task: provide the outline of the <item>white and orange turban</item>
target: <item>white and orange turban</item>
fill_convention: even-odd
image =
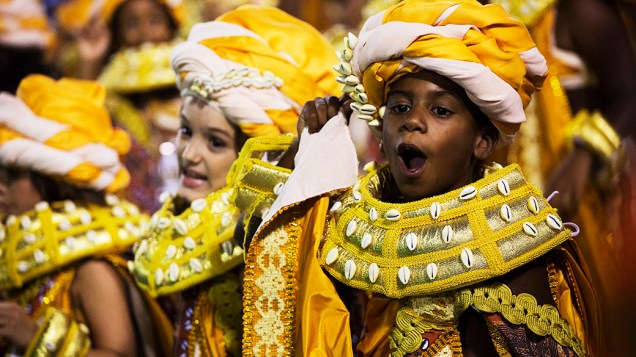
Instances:
[[[67,31],[71,32],[82,28],[94,17],[99,17],[106,23],[110,22],[116,9],[127,0],[69,0],[56,7],[55,15],[58,25]],[[170,13],[178,25],[184,24],[185,16],[185,12],[183,4],[183,0],[156,0],[160,3],[167,5]]]
[[[73,185],[98,191],[113,192],[126,187],[130,179],[129,174],[120,161],[120,156],[128,152],[130,148],[130,138],[124,131],[113,127],[108,113],[104,106],[105,90],[95,82],[70,79],[62,79],[57,81],[42,75],[31,75],[22,80],[15,96],[5,93],[0,93],[0,164],[30,170],[61,179]]]
[[[0,44],[15,47],[33,47],[43,49],[51,48],[55,41],[55,36],[46,15],[44,6],[40,0],[0,0]]]
[[[547,73],[547,68],[544,57],[540,54],[524,25],[513,18],[498,4],[482,5],[474,0],[407,0],[369,18],[363,27],[358,38],[350,35],[345,41],[348,46],[340,56],[343,63],[336,69],[342,74],[340,81],[349,84],[342,89],[349,93],[357,103],[353,105],[363,119],[379,125],[385,103],[392,84],[404,75],[424,69],[435,72],[452,80],[465,89],[469,99],[479,107],[500,131],[500,144],[507,144],[511,142],[521,123],[525,121],[524,109],[529,103],[531,94],[540,88]]]
[[[198,96],[221,110],[228,119],[236,124],[249,136],[273,135],[281,133],[295,133],[297,117],[305,102],[316,97],[339,93],[331,66],[337,62],[332,46],[310,25],[276,8],[244,6],[223,15],[215,21],[196,25],[192,28],[187,42],[177,45],[170,60],[177,77],[177,84],[183,95]]]

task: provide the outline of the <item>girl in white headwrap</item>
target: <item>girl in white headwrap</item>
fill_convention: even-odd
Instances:
[[[16,96],[5,93],[0,94],[0,208],[3,219],[0,229],[0,335],[3,339],[2,351],[29,356],[59,355],[70,356],[84,356],[88,354],[115,356],[153,355],[170,348],[169,323],[153,300],[139,291],[126,270],[125,260],[115,253],[123,252],[139,239],[139,233],[148,218],[135,206],[112,195],[128,185],[129,176],[119,159],[130,149],[130,139],[125,132],[112,127],[109,115],[103,105],[105,90],[95,82],[68,79],[56,80],[40,75],[30,75],[21,82]]]
[[[411,0],[402,2],[368,19],[359,36],[347,36],[337,69],[345,93],[352,99],[343,106],[336,98],[317,99],[308,103],[300,114],[308,129],[302,133],[295,167],[252,240],[246,257],[243,353],[261,356],[303,355],[434,356],[585,355],[585,332],[566,260],[559,255],[560,247],[572,234],[537,188],[528,183],[517,166],[484,165],[484,160],[499,146],[509,144],[525,118],[524,109],[534,91],[540,87],[547,72],[544,57],[538,52],[525,27],[497,5],[483,6],[476,1]],[[356,164],[346,126],[349,108],[376,129],[388,164],[379,168],[367,164],[369,174],[356,181]]]
[[[184,102],[180,112],[181,126],[176,139],[176,147],[179,163],[179,183],[176,195],[162,194],[162,206],[153,217],[145,238],[136,251],[134,264],[137,283],[156,297],[178,293],[183,302],[175,317],[178,324],[175,347],[176,355],[241,355],[241,286],[240,271],[243,260],[243,248],[232,239],[241,210],[229,199],[235,192],[225,181],[233,162],[238,172],[243,166],[252,164],[252,154],[284,150],[291,142],[296,131],[297,118],[303,103],[318,96],[324,96],[337,91],[335,76],[328,66],[336,59],[334,50],[311,26],[275,8],[243,7],[219,17],[216,21],[194,25],[187,41],[175,47],[171,61]],[[269,175],[255,180],[268,180],[274,186],[284,175]],[[238,154],[247,138],[264,137],[261,141],[249,140],[240,159]],[[231,182],[236,173],[231,173],[227,180]]]

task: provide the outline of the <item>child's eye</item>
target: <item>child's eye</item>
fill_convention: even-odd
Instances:
[[[432,109],[432,112],[436,115],[442,117],[448,117],[453,114],[453,112],[446,108],[442,107],[436,107]]]
[[[192,130],[188,127],[183,125],[179,128],[179,132],[180,136],[186,136],[191,137],[192,135]]]
[[[406,113],[410,110],[410,106],[403,104],[395,104],[391,106],[390,105],[390,110],[395,113],[401,114]]]
[[[208,143],[209,147],[213,150],[222,149],[229,147],[226,141],[221,139],[217,137],[213,137],[209,138]]]

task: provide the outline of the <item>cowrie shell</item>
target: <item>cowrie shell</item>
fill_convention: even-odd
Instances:
[[[108,194],[105,196],[105,200],[108,205],[113,206],[119,203],[119,199],[114,195],[112,194]]]
[[[385,217],[386,219],[390,221],[396,221],[400,219],[401,217],[401,213],[396,209],[390,209],[386,212]]]
[[[351,109],[359,112],[363,104],[354,101],[350,103],[350,105]]]
[[[343,204],[339,201],[335,201],[330,210],[330,212],[334,212],[338,210],[342,205]]]
[[[417,235],[413,233],[408,233],[405,239],[406,243],[406,244],[410,251],[414,251],[417,246],[419,240]]]
[[[377,112],[377,108],[374,105],[370,104],[363,104],[360,108],[359,112],[360,111],[363,114],[372,115],[376,113]]]
[[[163,275],[164,277],[163,270],[160,268],[155,271],[155,285],[160,285],[163,281]]]
[[[17,217],[14,215],[10,215],[7,217],[6,224],[7,226],[11,226],[17,223]]]
[[[139,215],[140,213],[139,208],[137,206],[133,205],[129,205],[127,208],[129,213],[132,215]]]
[[[124,225],[125,229],[130,232],[133,233],[134,233],[136,229],[134,224],[131,222],[126,222]]]
[[[191,258],[189,262],[190,267],[196,272],[199,273],[203,271],[203,266],[201,262],[197,259],[195,258]]]
[[[43,251],[39,249],[36,249],[34,252],[34,259],[38,264],[42,264],[43,263],[45,259],[45,255]]]
[[[118,237],[123,240],[127,239],[128,237],[128,233],[125,229],[121,228],[118,231]]]
[[[398,276],[402,284],[406,285],[410,279],[411,272],[409,268],[406,266],[402,266],[398,271]]]
[[[281,192],[284,186],[285,185],[281,182],[280,182],[276,184],[273,190],[274,194],[278,196]]]
[[[128,262],[127,260],[127,267],[129,271],[131,274],[135,272],[135,266],[134,261],[129,260]]]
[[[524,222],[523,225],[523,230],[527,235],[535,237],[533,236],[535,236],[539,233],[538,232],[536,228],[532,223],[528,222]]]
[[[137,249],[135,253],[137,254],[135,255],[141,255],[145,253],[148,246],[148,242],[146,240],[142,240]]]
[[[340,62],[340,63],[333,66],[333,69],[340,74],[344,76],[347,76],[352,74],[352,68],[350,64],[346,62]]]
[[[86,232],[86,236],[90,243],[95,243],[97,239],[97,233],[93,230],[89,230]]]
[[[366,90],[362,84],[357,84],[359,85],[354,86],[354,90],[358,93],[365,93],[366,91]]]
[[[351,236],[355,231],[357,227],[357,225],[356,221],[352,220],[350,220],[346,228],[346,232],[345,232],[347,237]]]
[[[371,234],[367,233],[365,233],[362,238],[361,241],[361,248],[366,249],[372,242],[372,238]]]
[[[381,106],[378,111],[378,116],[381,118],[383,118],[386,112],[386,106]]]
[[[177,264],[173,262],[173,263],[170,264],[168,274],[169,272],[169,277],[170,281],[175,282],[176,282],[179,276],[179,268]]]
[[[369,211],[369,219],[372,221],[376,221],[378,217],[378,214],[377,209],[372,207]]]
[[[346,85],[355,86],[359,84],[360,84],[360,80],[357,76],[353,75],[348,75],[350,76],[345,77],[345,83]]]
[[[355,262],[352,260],[347,260],[344,267],[345,277],[348,279],[352,279],[354,276],[357,268]]]
[[[368,97],[366,93],[358,93],[357,96],[358,100],[362,103],[364,104],[368,103]]]
[[[502,219],[507,222],[510,222],[512,218],[512,214],[511,209],[507,204],[503,204],[501,208],[500,209],[499,214]]]
[[[17,267],[18,271],[21,273],[26,273],[29,269],[29,264],[25,261],[19,261]]]
[[[229,240],[227,240],[221,243],[222,252],[227,255],[230,256],[233,254],[233,242]]]
[[[379,273],[379,268],[377,264],[375,263],[371,263],[368,270],[369,276],[369,280],[371,283],[375,283],[378,277]]]
[[[196,246],[196,242],[189,236],[185,238],[183,243],[185,248],[191,250],[195,248]]]
[[[468,268],[471,268],[474,262],[474,256],[472,251],[468,248],[464,248],[461,252],[461,260],[464,265]]]
[[[73,201],[67,200],[65,201],[64,202],[64,210],[68,213],[72,213],[76,211],[76,206]]]
[[[360,192],[355,190],[352,192],[352,196],[355,202],[359,202],[362,198],[362,196]]]
[[[32,224],[31,219],[27,216],[22,216],[20,222],[21,220],[21,227],[24,229],[28,229],[30,228]]]
[[[374,161],[370,161],[363,166],[363,170],[366,172],[370,172],[374,170],[376,166],[376,162]]]
[[[450,243],[454,235],[454,233],[452,227],[448,225],[446,225],[442,230],[442,238],[445,243]]]
[[[169,259],[173,259],[176,254],[177,249],[176,248],[174,245],[171,245],[167,248],[166,253],[166,258]]]
[[[506,179],[502,179],[498,181],[497,186],[498,191],[502,194],[502,195],[507,197],[510,193],[510,186],[507,180]]]
[[[158,221],[158,226],[160,229],[164,229],[168,227],[170,225],[171,221],[166,217],[160,217]]]
[[[68,248],[72,250],[73,249],[75,248],[76,244],[76,240],[74,237],[70,236],[65,239],[65,243]]]
[[[41,201],[37,203],[36,202],[35,209],[38,212],[42,212],[48,209],[49,208],[49,204],[48,203],[44,201]]]
[[[371,115],[360,113],[359,112],[357,116],[358,118],[358,119],[367,121],[368,122],[376,119]]]
[[[430,280],[434,280],[437,276],[438,270],[438,266],[434,263],[429,263],[427,266],[427,274]]]
[[[344,60],[348,62],[352,59],[353,53],[351,49],[347,48],[345,48],[342,52],[342,56]]]
[[[203,211],[207,205],[207,203],[205,199],[200,198],[193,201],[192,202],[190,206],[193,211],[198,213],[199,212]]]
[[[561,221],[557,216],[550,214],[549,213],[546,217],[546,222],[549,227],[555,230],[560,230],[564,227]]]
[[[229,204],[229,200],[230,194],[229,192],[225,192],[221,195],[221,199],[223,203],[227,205]]]
[[[183,220],[179,219],[175,219],[173,222],[174,227],[177,232],[181,235],[183,235],[187,234],[188,230],[187,225]]]
[[[23,239],[27,244],[31,244],[35,243],[36,239],[36,236],[34,234],[28,233],[26,234],[25,234]]]
[[[122,218],[126,216],[126,214],[122,207],[118,206],[116,206],[112,208],[112,212],[113,216],[120,218]]]
[[[327,254],[326,259],[326,264],[329,265],[333,264],[337,259],[339,254],[338,248],[337,247],[333,247]]]
[[[430,207],[430,214],[433,219],[437,219],[440,215],[441,211],[441,207],[439,203],[437,202],[433,202]]]
[[[58,224],[58,229],[61,231],[66,231],[70,229],[71,227],[71,223],[65,218],[63,218]]]
[[[165,191],[160,194],[159,199],[160,202],[163,203],[167,202],[171,197],[171,194],[169,192]]]
[[[349,46],[352,50],[356,47],[358,42],[358,38],[353,34],[350,31],[347,35],[347,41]]]
[[[461,192],[459,196],[460,199],[463,200],[467,200],[471,199],[475,197],[477,193],[477,189],[475,187],[471,186],[466,186]]]
[[[85,211],[82,211],[80,214],[80,220],[82,224],[87,225],[91,223],[92,222],[92,218],[89,212]]]
[[[379,120],[375,119],[373,120],[369,122],[368,121],[368,125],[373,127],[377,127],[381,125],[381,122]]]
[[[528,199],[527,206],[530,211],[535,214],[539,213],[540,209],[539,203],[537,199],[533,196],[530,196]]]

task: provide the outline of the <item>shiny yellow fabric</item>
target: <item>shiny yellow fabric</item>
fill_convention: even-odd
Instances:
[[[253,6],[244,6],[220,16],[217,20],[241,26],[259,35],[266,43],[250,37],[240,37],[236,36],[205,39],[199,43],[211,49],[220,57],[249,67],[255,68],[262,72],[269,71],[285,81],[280,91],[297,103],[297,107],[286,111],[274,110],[266,111],[275,125],[240,124],[242,131],[251,137],[281,133],[296,133],[295,127],[300,108],[306,101],[336,93],[340,88],[335,80],[336,74],[330,67],[337,62],[333,48],[312,26],[278,9]],[[290,56],[294,63],[290,62]]]
[[[386,10],[382,23],[395,21],[420,23],[433,25],[443,12],[453,5],[458,4],[458,8],[438,25],[462,25],[469,24],[475,27],[468,31],[462,40],[453,39],[435,35],[422,36],[407,47],[403,53],[403,57],[421,57],[445,59],[467,62],[480,63],[488,67],[499,77],[511,86],[519,95],[525,108],[529,104],[532,93],[541,88],[543,78],[531,78],[527,76],[525,64],[520,57],[520,53],[531,49],[535,46],[524,25],[514,19],[499,5],[490,5],[484,6],[473,0],[448,1],[440,0],[430,0],[428,1],[404,1]],[[363,82],[371,103],[378,107],[384,103],[393,83],[405,74],[416,72],[420,69],[413,65],[403,66],[401,58],[393,58],[370,65],[363,73]],[[519,128],[518,124],[504,124],[501,128],[498,122],[498,128],[508,134],[512,134]]]
[[[56,7],[55,18],[60,27],[68,31],[74,31],[78,30],[84,26],[90,21],[93,14],[96,1],[92,0],[72,0],[64,2]],[[127,0],[103,0],[103,4],[97,9],[97,14],[104,22],[108,23],[112,17],[117,8]],[[181,0],[172,1],[170,0],[155,0],[158,2],[166,5],[175,21],[179,24],[183,23],[185,19],[185,12]]]
[[[324,222],[329,205],[329,197],[321,197],[307,214],[304,228],[304,232],[299,251],[298,260],[299,264],[298,271],[299,290],[297,296],[297,303],[296,318],[300,320],[296,353],[297,356],[352,356],[352,344],[349,323],[349,313],[338,295],[333,284],[324,272],[316,258],[321,240],[323,236]]]

